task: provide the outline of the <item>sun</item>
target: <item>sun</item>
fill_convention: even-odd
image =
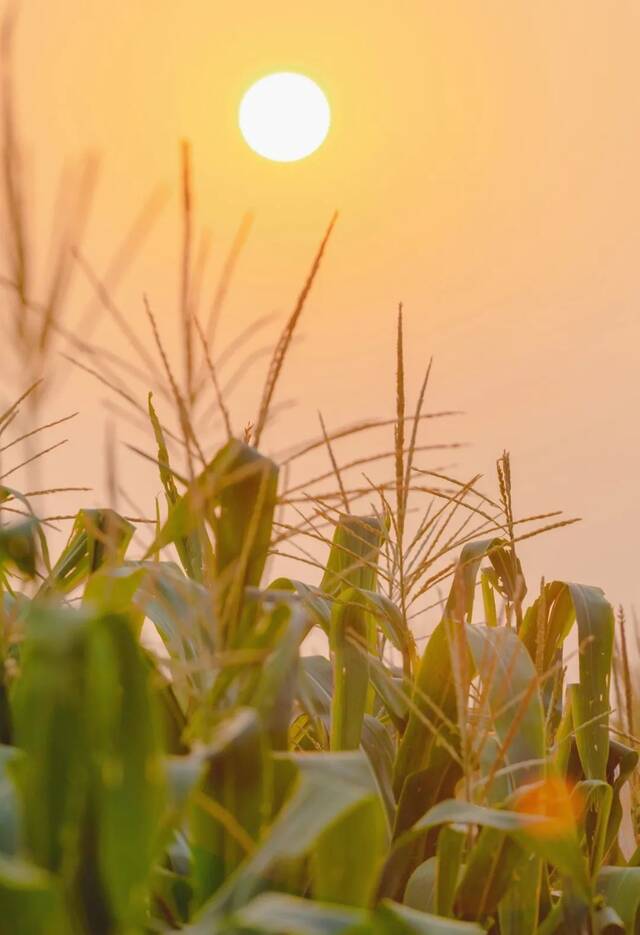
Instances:
[[[292,162],[303,159],[319,148],[327,136],[331,121],[331,114],[327,97],[319,86],[305,75],[291,72],[280,72],[267,75],[256,82],[246,91],[240,104],[238,118],[240,130],[249,147],[264,158],[279,162]]]

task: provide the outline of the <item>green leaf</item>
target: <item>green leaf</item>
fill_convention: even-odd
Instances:
[[[358,804],[367,800],[379,798],[379,789],[368,759],[363,753],[354,751],[328,754],[278,754],[298,767],[299,780],[296,790],[273,826],[259,859],[260,865],[265,865],[276,857],[294,858],[305,855],[321,833],[341,816]]]
[[[252,932],[269,933],[273,935],[365,935],[370,931],[366,914],[343,906],[328,905],[278,893],[265,893],[234,914],[233,923]]]
[[[7,537],[4,541],[4,546],[0,545],[0,571],[6,561],[12,566],[28,577],[33,577],[36,571],[37,559],[41,556],[46,571],[50,571],[50,561],[48,545],[43,525],[34,512],[29,498],[16,489],[0,484],[0,504],[10,499],[17,500],[24,508],[24,512],[29,515],[26,520],[11,524],[7,527],[0,526],[0,541],[5,533]],[[29,543],[19,541],[10,546],[8,540],[12,539],[15,535],[23,535],[34,540]],[[1,558],[4,550],[6,559]],[[15,559],[11,554],[16,551]]]
[[[395,846],[400,847],[405,843],[422,835],[430,829],[442,824],[463,824],[495,829],[509,834],[526,852],[535,853],[555,866],[563,875],[572,880],[581,896],[586,899],[590,899],[590,884],[585,861],[576,836],[571,829],[555,829],[548,818],[504,809],[494,809],[463,801],[450,799],[437,804],[418,820],[410,830],[404,833]]]
[[[335,597],[348,588],[357,588],[372,591],[376,590],[379,551],[386,533],[385,525],[378,516],[355,516],[348,514],[341,514],[335,529],[331,548],[324,575],[320,587],[323,592]]]
[[[406,833],[432,804],[454,795],[457,782],[460,776],[460,771],[457,763],[450,759],[442,768],[438,766],[412,773],[404,784],[402,794],[398,805],[394,827],[394,846],[389,855],[381,881],[380,894],[396,899],[401,899],[410,876],[415,867],[434,852],[437,835],[434,833],[416,838]]]
[[[585,776],[589,779],[605,780],[609,743],[609,692],[613,642],[613,610],[599,588],[564,582],[553,582],[546,586],[544,598],[547,609],[547,618],[545,622],[544,657],[543,662],[545,671],[553,664],[556,652],[576,619],[578,628],[580,681],[572,693],[572,707],[576,741]],[[526,613],[520,632],[521,638],[535,660],[540,597]]]
[[[87,613],[34,605],[30,609],[22,660],[23,670],[13,693],[16,741],[25,754],[14,766],[22,805],[25,844],[37,865],[60,874],[64,888],[79,913],[84,913],[89,929],[98,933],[115,923],[124,927],[141,923],[146,911],[146,883],[157,855],[163,795],[159,737],[149,681],[151,674],[136,643],[129,619],[115,615],[93,619]]]
[[[84,590],[83,603],[89,606],[94,613],[102,614],[111,613],[132,613],[132,600],[144,577],[145,571],[143,566],[136,564],[124,564],[115,566],[105,566],[101,568],[90,577]]]
[[[239,709],[219,725],[210,744],[201,757],[201,772],[196,795],[192,792],[189,819],[190,839],[194,865],[194,893],[197,907],[213,894],[254,849],[260,836],[270,808],[271,770],[263,730],[256,712],[250,709]]]
[[[465,838],[465,834],[458,829],[445,825],[439,832],[437,850],[436,900],[435,905],[437,913],[444,916],[453,916],[454,900],[459,881]]]
[[[357,804],[322,833],[315,844],[312,855],[313,895],[318,900],[366,908],[371,904],[389,842],[389,829],[381,799],[372,797]]]
[[[386,665],[376,656],[369,654],[369,676],[370,682],[376,694],[389,716],[398,731],[402,733],[405,728],[409,709],[410,683],[408,679],[401,678],[388,669]]]
[[[613,799],[611,805],[610,815],[605,844],[605,855],[608,854],[617,837],[623,817],[623,808],[621,798],[622,787],[630,780],[638,764],[639,758],[638,752],[614,739],[610,739],[609,746],[609,760],[607,766],[607,779],[613,790]],[[611,863],[616,862],[608,859]]]
[[[112,913],[121,925],[141,923],[146,911],[146,888],[161,842],[159,833],[165,800],[165,791],[159,723],[151,687],[152,672],[145,663],[135,640],[130,621],[124,616],[110,615],[96,619],[90,627],[87,666],[87,702],[94,761],[91,796],[98,829],[97,852],[99,871]]]
[[[435,912],[437,908],[438,897],[437,893],[438,871],[438,857],[431,857],[418,865],[410,876],[405,889],[403,900],[404,905],[422,912]]]
[[[529,653],[515,632],[505,627],[490,627],[469,624],[466,628],[467,638],[476,669],[483,683],[484,694],[500,744],[498,767],[505,765],[514,768],[508,775],[511,788],[536,781],[543,776],[545,761],[545,736],[544,715],[538,685],[538,677]]]
[[[20,823],[19,804],[13,779],[11,774],[12,768],[22,756],[21,751],[11,746],[0,745],[0,854],[11,856],[17,854],[20,838]]]
[[[605,780],[609,749],[609,695],[613,642],[613,610],[599,588],[570,584],[569,589],[571,593],[577,621],[580,650],[579,659],[580,682],[573,695],[573,712],[576,742],[585,774],[588,779]]]
[[[493,538],[467,544],[461,551],[443,618],[429,639],[417,671],[408,723],[399,746],[394,777],[394,786],[397,797],[401,797],[404,784],[412,774],[430,768],[440,771],[448,768],[452,760],[459,765],[460,747],[458,731],[458,716],[449,633],[450,624],[462,625],[464,621],[470,622],[473,610],[476,577],[483,557],[492,557],[503,548],[502,540]],[[427,795],[422,804],[426,808],[433,802]]]
[[[161,482],[163,486],[168,507],[170,511],[180,499],[171,466],[163,430],[152,403],[152,394],[148,393],[148,411],[158,449],[157,458]],[[197,528],[184,536],[176,536],[174,543],[184,570],[189,577],[200,580],[202,576],[202,545]]]
[[[284,577],[277,578],[269,585],[268,590],[277,592],[281,591],[295,593],[311,616],[314,623],[323,629],[328,636],[329,631],[331,610],[331,603],[320,589],[309,586],[298,580]]]
[[[596,880],[596,891],[605,898],[607,905],[613,908],[623,922],[626,933],[637,933],[640,929],[640,867],[605,867],[600,870]]]
[[[154,624],[172,659],[187,663],[196,663],[198,659],[215,652],[217,641],[217,625],[211,593],[202,585],[184,574],[177,565],[171,562],[140,562],[137,567],[144,569],[144,573],[134,597],[134,604]],[[184,677],[191,693],[200,697],[209,686],[214,676],[201,665],[187,664]]]
[[[539,657],[539,641],[542,649],[541,659],[542,672],[546,672],[553,664],[557,651],[568,634],[575,619],[575,614],[570,590],[565,582],[553,581],[545,585],[542,597],[538,596],[525,613],[518,635],[526,646],[533,661]],[[543,602],[545,613],[542,623],[543,632],[539,632],[541,616],[541,602]]]
[[[485,930],[480,926],[473,923],[448,919],[435,915],[418,911],[407,906],[401,905],[390,900],[384,900],[380,905],[376,913],[376,920],[374,926],[374,935],[483,935]]]
[[[450,760],[459,758],[459,740],[457,726],[457,706],[446,627],[443,620],[436,628],[427,643],[416,677],[407,727],[400,743],[394,773],[394,786],[397,797],[401,796],[405,782],[411,774],[431,768],[442,771]]]
[[[483,827],[475,843],[468,854],[463,874],[456,892],[455,900],[456,914],[466,919],[483,920],[493,915],[514,878],[518,865],[523,861],[525,854],[515,839],[504,831],[493,827]]]
[[[14,858],[10,859],[0,855],[0,935],[48,935],[69,935],[75,930],[66,912],[59,883],[53,876],[38,868]]]
[[[504,541],[498,538],[492,538],[472,542],[465,545],[461,551],[454,574],[454,578],[445,609],[445,615],[460,622],[470,623],[472,618],[475,594],[475,586],[481,562],[486,556],[498,569],[503,569],[509,562],[503,557],[506,551]]]
[[[34,517],[30,517],[19,522],[8,525],[0,525],[0,568],[6,566],[30,578],[35,577],[37,565],[39,521]]]
[[[395,802],[393,794],[392,781],[393,760],[395,752],[394,743],[389,731],[381,721],[370,715],[365,715],[361,743],[361,747],[367,756],[376,777],[390,825],[392,825],[395,817]]]
[[[591,873],[595,876],[599,869],[605,853],[605,846],[613,795],[613,789],[608,783],[594,780],[586,780],[576,784],[572,792],[572,798],[577,802],[582,813],[581,818],[588,853]]]
[[[349,588],[342,590],[332,607],[330,630],[330,646],[333,671],[333,692],[331,708],[331,732],[330,737],[331,749],[335,751],[358,749],[367,702],[369,686],[368,615],[362,604],[362,595],[356,588]]]
[[[378,627],[386,639],[401,653],[403,661],[403,668],[405,675],[410,676],[415,667],[416,659],[416,650],[413,635],[406,623],[400,609],[386,595],[361,588],[360,593],[360,602],[366,606],[374,625]]]
[[[203,908],[196,921],[189,930],[190,935],[209,935],[212,924],[226,913],[244,905],[254,894],[265,871],[277,861],[294,860],[309,853],[322,833],[357,805],[368,800],[380,798],[375,778],[367,758],[360,752],[315,754],[276,754],[276,760],[297,767],[298,775],[292,792],[261,845]]]
[[[330,711],[333,688],[333,675],[330,661],[324,656],[316,655],[302,656],[300,661],[299,680],[299,689],[300,699],[311,718],[316,715],[328,715]]]
[[[184,875],[179,874],[160,866],[156,866],[150,883],[151,895],[150,903],[152,907],[160,908],[161,918],[166,921],[170,918],[178,924],[187,923],[193,894],[189,881]]]
[[[44,595],[54,591],[60,593],[67,593],[71,591],[106,562],[114,563],[122,560],[135,530],[134,526],[114,511],[109,509],[95,509],[91,510],[79,510],[67,544],[40,589],[39,595]]]
[[[286,750],[290,725],[298,682],[298,671],[301,645],[309,630],[310,622],[307,614],[300,606],[278,603],[270,610],[273,621],[279,621],[272,640],[272,648],[263,665],[258,669],[256,682],[246,700],[259,711],[273,750]]]
[[[225,474],[220,484],[218,496],[219,512],[214,518],[213,524],[216,544],[215,565],[218,579],[230,575],[241,592],[245,586],[259,586],[271,539],[273,515],[275,505],[278,470],[274,462],[263,456],[254,449],[233,439],[224,448],[226,467]]]
[[[76,612],[34,605],[29,608],[26,630],[27,636],[21,655],[22,673],[14,688],[12,706],[16,744],[24,751],[25,756],[15,764],[15,773],[21,801],[29,804],[23,811],[23,825],[25,842],[34,861],[41,867],[55,872],[61,869],[66,855],[73,855],[78,846],[78,827],[86,795],[88,738],[86,712],[86,616]]]
[[[499,904],[499,921],[501,935],[535,935],[538,929],[544,861],[535,854],[529,854],[514,867],[508,891]]]
[[[213,530],[215,538],[214,572],[217,584],[217,601],[220,619],[225,631],[225,646],[237,639],[236,629],[246,629],[250,621],[241,626],[241,610],[245,587],[259,585],[266,560],[271,537],[278,473],[276,464],[237,439],[231,439],[216,455],[212,461],[190,485],[185,494],[174,504],[162,529],[148,550],[145,557],[155,554],[162,548],[192,534],[205,519]]]

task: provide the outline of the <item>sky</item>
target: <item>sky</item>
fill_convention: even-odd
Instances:
[[[16,37],[14,75],[22,146],[28,173],[32,241],[45,271],[60,174],[89,152],[99,157],[99,178],[81,251],[98,273],[105,270],[144,203],[159,186],[167,197],[151,231],[114,290],[114,298],[143,343],[152,344],[141,297],[146,294],[177,366],[178,301],[180,277],[179,141],[188,138],[193,149],[195,230],[211,232],[211,254],[202,289],[205,314],[236,229],[247,209],[256,217],[226,302],[216,340],[219,349],[264,315],[275,316],[248,339],[255,352],[274,341],[302,285],[319,241],[334,210],[341,213],[279,386],[280,416],[265,437],[265,450],[275,453],[317,434],[320,409],[330,430],[364,417],[394,415],[394,316],[403,302],[409,391],[415,396],[430,356],[434,359],[428,406],[465,413],[429,426],[424,442],[464,441],[467,446],[426,460],[465,479],[482,472],[484,489],[495,492],[495,460],[505,448],[512,453],[515,511],[521,515],[559,509],[584,521],[522,547],[533,591],[540,575],[601,585],[615,604],[640,604],[637,558],[640,382],[640,329],[637,246],[640,229],[640,120],[639,71],[640,8],[634,0],[464,0],[355,0],[317,3],[138,0],[131,4],[84,0],[23,0]],[[312,157],[295,164],[270,163],[248,149],[237,128],[240,96],[259,76],[280,70],[300,71],[320,83],[329,98],[334,122],[326,142]],[[44,402],[48,419],[80,409],[64,433],[70,442],[46,461],[46,481],[94,485],[96,493],[68,499],[68,508],[105,496],[104,424],[113,419],[114,396],[96,381],[55,359],[58,376]],[[150,445],[136,425],[120,424],[115,433],[119,476],[140,510],[150,516],[155,490],[147,470],[124,443]],[[254,419],[267,359],[258,353],[229,399],[237,428]],[[89,339],[120,354],[131,354],[118,330],[93,307]],[[80,273],[68,297],[65,321],[85,325],[90,290]],[[22,388],[20,373],[5,367],[3,395]],[[392,447],[391,435],[366,441],[379,450]],[[365,442],[338,450],[345,461]],[[145,386],[126,384],[143,403]]]

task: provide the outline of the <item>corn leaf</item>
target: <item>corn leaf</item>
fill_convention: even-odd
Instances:
[[[212,924],[246,903],[255,893],[266,870],[277,861],[295,860],[308,854],[318,839],[331,825],[357,805],[368,800],[379,798],[379,789],[367,758],[358,752],[315,754],[277,754],[275,758],[284,764],[293,765],[297,770],[297,779],[291,793],[262,844],[204,907],[194,923],[187,931],[192,935],[209,935]]]
[[[193,857],[194,890],[196,905],[200,905],[212,895],[253,850],[260,836],[269,811],[270,779],[269,761],[263,731],[256,712],[249,709],[239,709],[219,726],[203,758],[197,796],[192,795],[189,817],[190,838]]]
[[[598,874],[596,881],[596,891],[605,899],[608,906],[615,910],[624,926],[624,931],[628,933],[636,933],[640,925],[640,867],[603,867]]]
[[[364,913],[347,907],[323,904],[279,893],[266,893],[254,899],[246,908],[234,913],[233,922],[244,930],[257,933],[271,933],[271,935],[366,935],[370,930],[367,917]]]
[[[74,930],[65,908],[62,891],[57,880],[45,871],[15,858],[10,859],[0,854],[0,935],[15,935],[19,931],[20,935],[70,935]]]
[[[17,748],[0,744],[0,855],[11,856],[17,854],[20,841],[20,823],[19,804],[11,770],[22,754]]]
[[[331,749],[335,751],[358,749],[366,707],[369,685],[368,622],[367,611],[363,608],[361,593],[353,587],[342,591],[334,602],[331,613],[330,636],[330,645],[333,674],[333,692],[331,708]]]
[[[515,632],[505,627],[491,627],[469,624],[466,628],[467,639],[477,672],[481,679],[486,700],[500,745],[498,765],[516,767],[508,774],[511,783],[515,786],[537,781],[544,774],[545,748],[545,734],[544,715],[538,685],[538,677],[530,656]]]
[[[314,847],[311,862],[313,895],[317,900],[365,908],[371,904],[389,842],[389,829],[382,801],[377,797],[371,797],[356,805],[323,832],[318,838]],[[349,867],[349,872],[345,874],[345,867]],[[335,860],[338,853],[341,860]]]
[[[323,592],[335,597],[343,590],[351,587],[372,591],[376,591],[378,556],[386,531],[383,523],[378,516],[365,516],[359,517],[348,514],[341,514],[335,529],[331,548],[320,587]]]
[[[374,927],[374,935],[482,935],[485,930],[480,926],[473,923],[443,918],[439,916],[415,910],[407,906],[396,903],[390,900],[384,900],[377,911]]]

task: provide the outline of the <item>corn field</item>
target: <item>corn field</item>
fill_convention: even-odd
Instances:
[[[600,588],[559,580],[528,582],[520,558],[521,542],[540,533],[558,535],[570,521],[554,513],[519,518],[513,508],[510,458],[498,458],[495,494],[422,463],[425,451],[420,429],[439,416],[424,409],[430,367],[411,411],[406,400],[402,313],[398,317],[395,414],[329,431],[321,417],[320,435],[279,460],[264,453],[263,438],[293,335],[327,246],[333,220],[272,355],[257,416],[243,431],[233,425],[211,346],[211,328],[201,321],[193,298],[192,205],[188,147],[183,150],[184,243],[181,303],[185,379],[178,381],[148,304],[149,340],[140,343],[80,254],[70,255],[84,221],[88,176],[83,176],[73,228],[60,251],[44,302],[33,300],[10,103],[5,79],[6,276],[1,281],[16,358],[31,381],[0,416],[0,935],[122,935],[181,931],[195,935],[535,935],[640,933],[640,807],[636,679],[624,612],[616,616]],[[60,340],[76,362],[108,384],[147,421],[142,454],[158,471],[157,515],[147,520],[106,508],[79,510],[64,545],[37,504],[53,491],[6,480],[55,446],[33,453],[30,444],[66,418],[42,424],[44,365]],[[149,371],[164,373],[162,405],[127,394],[106,365],[89,364],[89,349],[61,321],[67,284],[76,260]],[[211,458],[199,440],[194,412],[207,387],[225,437]],[[374,429],[393,433],[390,449],[341,463],[336,446]],[[326,458],[327,470],[294,485],[288,467],[310,453]],[[273,561],[297,560],[301,578],[269,576]],[[367,474],[373,461],[393,467],[380,483]],[[34,423],[18,434],[16,415],[25,406]],[[226,267],[228,275],[247,230],[244,221]],[[434,621],[425,639],[415,633],[424,620]],[[25,460],[13,456],[27,444]]]

